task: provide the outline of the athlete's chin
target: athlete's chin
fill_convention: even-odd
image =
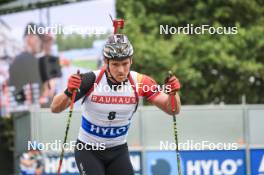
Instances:
[[[120,83],[126,80],[125,78],[117,78],[116,80]]]
[[[124,76],[117,76],[115,79],[120,83],[126,80],[126,77]]]

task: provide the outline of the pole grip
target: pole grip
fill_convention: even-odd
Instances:
[[[72,111],[75,99],[78,89],[76,89],[75,91],[74,89],[72,96],[70,106],[70,111]],[[80,70],[78,68],[77,72],[77,75],[80,75]]]
[[[172,112],[175,112],[176,111],[175,106],[175,94],[173,93],[171,93],[169,94],[171,103],[171,108]],[[172,77],[173,76],[172,71],[168,71],[168,79]]]

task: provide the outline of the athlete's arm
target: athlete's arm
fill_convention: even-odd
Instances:
[[[70,106],[71,98],[71,96],[69,90],[69,86],[65,91],[58,94],[54,97],[50,107],[52,112],[54,113],[58,113],[63,111]],[[75,100],[75,102],[84,97],[89,90],[94,84],[96,76],[95,75],[93,72],[88,72],[90,73],[83,74],[81,77],[81,82],[79,90],[76,95]]]
[[[148,76],[140,74],[139,73],[138,80],[140,86],[139,89],[139,95],[145,97],[150,102],[154,105],[158,107],[162,110],[168,114],[173,115],[171,103],[171,99],[170,95],[167,94],[155,87],[158,87],[158,84],[152,79]],[[180,103],[180,98],[177,92],[176,91],[175,98],[175,112],[173,113],[177,114],[180,112],[181,102]]]
[[[64,92],[60,92],[62,93],[57,94],[53,99],[50,107],[52,112],[54,113],[58,113],[63,111],[64,110],[69,107],[71,100]]]
[[[174,113],[172,112],[171,99],[170,95],[163,93],[165,92],[160,92],[159,95],[158,95],[153,99],[152,99],[151,103],[155,105],[161,109],[168,114],[172,115],[173,114],[178,114],[180,111],[181,104],[179,95],[177,94],[179,93],[176,93],[174,99],[175,97],[175,111]]]

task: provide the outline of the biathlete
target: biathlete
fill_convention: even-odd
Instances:
[[[126,139],[129,127],[131,123],[131,119],[137,108],[139,98],[144,97],[151,103],[170,115],[179,113],[180,109],[180,98],[177,92],[180,88],[180,83],[174,75],[166,79],[165,86],[168,93],[161,91],[157,84],[153,79],[146,75],[130,70],[133,56],[133,47],[129,41],[127,36],[122,34],[113,34],[108,39],[103,49],[104,65],[102,69],[82,74],[74,74],[69,77],[68,81],[68,85],[65,91],[55,96],[51,105],[51,112],[58,113],[68,108],[71,102],[71,98],[74,91],[78,89],[75,101],[82,99],[82,121],[78,136],[77,143],[83,145],[85,149],[79,149],[75,148],[75,158],[80,174],[85,175],[134,175],[133,168],[129,158],[129,154]],[[175,108],[174,113],[172,109],[170,95],[175,93]],[[106,149],[86,149],[91,148],[95,145],[103,147]]]

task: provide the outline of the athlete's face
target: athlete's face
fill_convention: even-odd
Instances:
[[[112,75],[118,82],[122,82],[126,80],[127,77],[130,70],[131,65],[132,63],[132,59],[130,58],[128,58],[121,61],[111,60],[109,62],[109,68]],[[107,65],[107,62],[106,63]]]
[[[41,50],[41,41],[39,37],[39,36],[31,34],[31,35],[26,36],[26,45],[30,48],[30,52],[33,54],[36,54],[40,52]]]

